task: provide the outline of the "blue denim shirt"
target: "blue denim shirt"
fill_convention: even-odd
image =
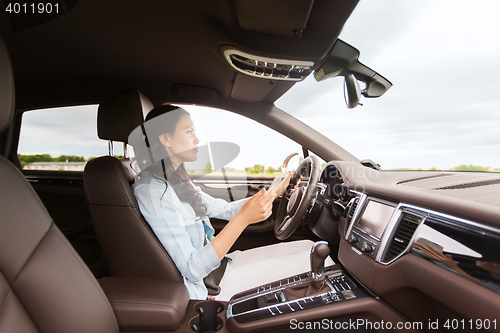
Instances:
[[[208,292],[202,279],[220,265],[220,261],[211,243],[214,236],[214,230],[211,225],[208,217],[198,218],[190,204],[180,201],[173,187],[165,181],[151,176],[147,171],[142,171],[140,179],[131,187],[139,203],[139,209],[174,262],[182,275],[191,299],[206,299]],[[202,200],[207,206],[207,214],[212,217],[229,220],[236,214],[248,199],[243,199],[229,203],[222,199],[216,199],[201,191],[199,187],[193,186],[202,195]],[[231,259],[231,254],[227,255]]]

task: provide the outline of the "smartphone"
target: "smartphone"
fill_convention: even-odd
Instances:
[[[271,190],[276,187],[280,184],[283,178],[283,176],[281,175],[277,175],[273,180],[269,188],[268,187],[268,191]]]

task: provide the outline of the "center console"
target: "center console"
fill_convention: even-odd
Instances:
[[[230,300],[227,311],[227,318],[233,318],[235,322],[242,324],[292,313],[298,313],[302,311],[334,303],[344,302],[358,298],[369,296],[363,288],[359,286],[341,269],[336,266],[332,266],[325,269],[324,278],[324,287],[317,291],[303,297],[298,296],[301,288],[305,289],[311,289],[310,284],[314,282],[311,272],[305,273],[287,278],[237,294]]]
[[[283,279],[255,288],[234,295],[229,302],[227,310],[227,321],[231,331],[240,332],[258,330],[262,327],[268,329],[268,325],[276,325],[280,322],[288,320],[296,320],[300,317],[307,318],[313,314],[318,315],[317,308],[325,308],[329,305],[337,304],[361,298],[368,296],[367,292],[360,286],[356,284],[340,266],[336,265],[325,268],[324,263],[330,252],[328,242],[320,241],[314,244],[311,250],[310,259],[311,271]]]
[[[339,264],[324,268],[324,261],[330,251],[326,242],[316,242],[311,251],[311,271],[303,273],[266,284],[234,295],[229,302],[223,302],[211,300],[190,300],[188,292],[183,283],[170,281],[140,278],[110,277],[103,278],[99,281],[114,311],[121,331],[159,332],[172,331],[180,333],[207,333],[211,332],[228,333],[273,332],[280,330],[287,332],[308,325],[320,325],[331,330],[356,325],[356,333],[374,332],[368,321],[373,323],[391,322],[391,326],[407,320],[371,294]],[[353,251],[348,251],[350,261],[360,260],[352,257]]]
[[[399,322],[403,323],[407,320],[371,294],[339,264],[324,268],[324,260],[329,254],[329,245],[325,242],[321,241],[315,243],[311,251],[311,271],[282,279],[237,294],[232,297],[227,305],[225,325],[231,332],[274,332],[279,329],[285,332],[292,332],[295,328],[321,327],[321,329],[336,330],[351,328],[355,323],[357,333],[378,331],[368,322],[389,322],[393,326]],[[392,206],[381,207],[381,202],[374,203],[375,210],[385,210],[387,215]]]
[[[361,251],[373,259],[377,259],[377,257],[381,251],[381,241],[389,223],[396,209],[397,204],[376,198],[368,198],[362,195],[357,205],[360,209],[356,210],[359,212],[348,230],[348,241]]]

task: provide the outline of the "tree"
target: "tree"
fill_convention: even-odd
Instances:
[[[256,164],[248,170],[251,172],[249,173],[254,174],[259,174],[264,173],[265,169],[266,168],[262,165]]]
[[[209,174],[213,172],[212,167],[210,163],[211,162],[207,162],[206,166],[205,167],[204,174]]]
[[[483,172],[488,171],[483,168],[484,167],[479,166],[467,165],[461,165],[454,168],[455,171],[476,171]]]
[[[83,156],[67,155],[61,155],[57,157],[52,157],[48,154],[25,155],[19,154],[18,153],[18,157],[21,163],[22,167],[29,163],[38,162],[67,162],[65,161],[72,162],[84,162],[86,161]]]
[[[26,155],[18,154],[18,157],[20,161],[23,168],[26,164],[36,162],[53,162],[53,158],[48,154]]]
[[[54,159],[54,161],[61,162],[85,162],[85,158],[83,156],[67,155],[62,155]]]

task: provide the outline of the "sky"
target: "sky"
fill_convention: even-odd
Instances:
[[[500,9],[500,1],[382,1],[362,0],[352,14],[339,37],[361,51],[360,61],[376,71],[393,83],[393,87],[382,97],[369,99],[362,98],[362,106],[352,110],[346,108],[342,90],[343,78],[336,78],[317,83],[312,76],[296,85],[275,104],[330,138],[360,159],[370,158],[386,169],[409,168],[429,168],[448,169],[463,164],[470,164],[500,168],[500,94],[496,91],[500,86],[500,41],[498,37],[500,22],[496,16]]]
[[[393,82],[393,86],[383,97],[370,99],[362,98],[362,106],[352,110],[346,108],[343,93],[343,81],[340,77],[316,83],[312,75],[296,85],[275,104],[336,142],[360,159],[371,159],[382,165],[382,169],[413,168],[428,168],[449,169],[462,164],[469,164],[500,168],[500,94],[496,91],[500,86],[500,38],[500,20],[496,17],[500,9],[500,0],[454,1],[430,0],[409,1],[395,0],[361,0],[343,29],[340,38],[360,50],[360,61]],[[74,107],[71,118],[78,121],[78,129],[70,128],[61,116],[48,117],[32,112],[26,113],[23,122],[19,152],[25,154],[49,153],[54,156],[64,154],[88,157],[107,154],[107,143],[96,138],[96,106]],[[263,132],[261,125],[230,113],[223,122],[216,111],[198,111],[193,107],[189,107],[203,143],[207,141],[232,141],[240,146],[242,152],[233,164],[237,168],[258,164],[279,166],[288,154],[300,151],[300,147],[275,132]],[[251,140],[239,134],[248,131],[261,134],[252,136]],[[115,153],[122,154],[122,147],[115,144]],[[57,110],[43,112],[61,112]]]
[[[21,154],[49,154],[53,157],[64,155],[70,155],[83,156],[87,159],[91,157],[106,155],[108,152],[108,145],[107,141],[100,140],[97,135],[97,105],[71,107],[71,111],[61,108],[30,111],[23,114],[19,146],[17,151]],[[116,154],[123,155],[123,148],[116,145]]]

